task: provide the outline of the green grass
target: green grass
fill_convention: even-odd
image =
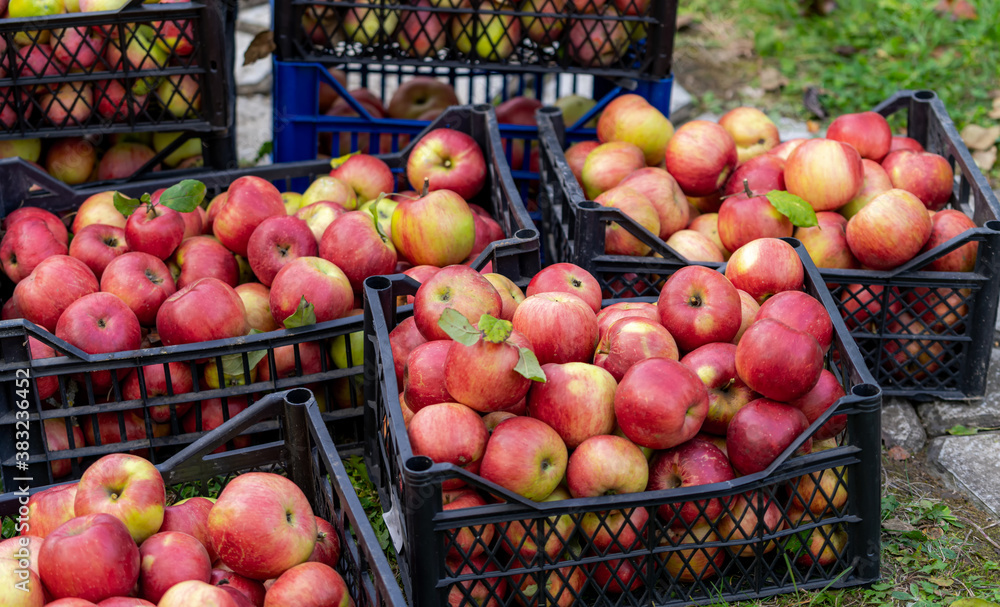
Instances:
[[[676,41],[679,54],[689,45],[723,51],[737,39],[752,41],[752,53],[743,53],[732,70],[744,72],[746,85],[759,86],[758,73],[764,67],[776,67],[789,83],[781,90],[749,103],[797,118],[815,118],[802,104],[804,90],[812,86],[821,89],[820,101],[830,116],[869,109],[899,89],[934,89],[942,99],[959,129],[970,123],[988,125],[996,122],[987,116],[1000,85],[1000,2],[989,0],[971,0],[979,14],[977,20],[954,21],[934,11],[939,0],[838,0],[836,11],[825,17],[803,16],[801,2],[792,0],[688,0],[680,3],[680,15],[694,19],[697,25],[682,32]],[[716,104],[732,92],[708,88],[707,105]]]

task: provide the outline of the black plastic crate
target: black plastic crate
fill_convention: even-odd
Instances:
[[[974,399],[984,396],[1000,290],[1000,203],[972,158],[941,101],[933,91],[900,91],[874,109],[887,117],[902,113],[906,119],[907,135],[921,143],[926,150],[946,157],[958,176],[948,208],[957,209],[974,220],[976,227],[890,271],[820,269],[868,367],[887,395],[919,399]],[[648,257],[611,256],[604,253],[605,226],[612,221],[620,224],[659,254],[674,260],[684,259],[659,239],[616,209],[605,208],[587,199],[565,161],[563,127],[557,110],[546,108],[537,113],[542,147],[542,186],[538,202],[543,210],[546,258],[555,261],[571,261],[593,272],[612,296],[654,294],[651,281],[640,279],[612,284],[601,277],[608,272],[642,275],[658,262]],[[923,269],[930,263],[969,242],[979,242],[976,268],[969,273],[933,272]]]
[[[308,390],[298,389],[269,395],[256,403],[243,414],[205,435],[172,458],[157,466],[167,487],[168,503],[193,490],[196,494],[207,495],[212,490],[218,491],[239,474],[250,472],[270,472],[288,477],[300,487],[308,498],[315,514],[331,523],[338,533],[341,545],[341,556],[337,568],[344,579],[354,603],[360,607],[405,607],[406,603],[392,570],[350,480],[334,441],[326,429],[316,402]],[[260,421],[275,419],[277,439],[269,443],[220,454],[211,453]],[[0,494],[0,520],[4,525],[17,519],[20,500],[26,495],[17,489],[26,483],[7,485],[7,491]],[[30,494],[49,488],[30,483]]]
[[[394,0],[336,0],[274,0],[275,55],[282,61],[312,61],[328,64],[349,59],[360,63],[420,65],[430,62],[449,67],[483,66],[495,71],[575,72],[614,77],[670,74],[676,24],[676,0],[570,0],[566,2],[535,0],[534,4],[508,3],[502,6],[488,3],[444,2],[430,6]],[[605,41],[592,41],[600,35]]]
[[[793,241],[806,270],[806,290],[824,304],[834,322],[834,341],[827,363],[848,394],[821,417],[765,471],[728,482],[681,489],[539,503],[523,498],[450,464],[435,464],[425,457],[414,457],[403,420],[388,333],[410,310],[393,306],[396,296],[415,293],[418,284],[405,276],[373,277],[366,284],[366,446],[366,459],[393,534],[408,595],[415,605],[442,605],[455,587],[459,601],[476,591],[479,604],[542,604],[541,593],[528,597],[517,588],[546,588],[546,581],[554,583],[543,604],[633,605],[687,605],[753,599],[802,590],[870,584],[880,577],[880,391],[842,320],[837,316],[835,302],[800,243]],[[718,535],[722,528],[718,523],[696,531],[677,514],[685,502],[703,512],[708,500],[717,499],[723,512],[741,521],[734,499],[748,494],[749,511],[758,514],[778,507],[781,522],[792,526],[771,533],[761,524],[753,536]],[[536,546],[545,545],[557,533],[548,521],[566,515],[577,528],[587,516],[612,537],[612,549],[600,550],[578,530],[566,538],[567,560],[557,560],[538,550],[533,557],[517,556],[503,537],[513,524],[520,523]],[[496,500],[485,506],[444,512],[442,508],[442,482],[455,477]],[[838,437],[836,447],[801,457],[791,456],[834,415],[846,415],[847,430]],[[608,518],[616,510],[649,524],[627,524],[618,533]],[[815,541],[815,548],[832,549],[837,556],[823,565],[802,547]],[[662,258],[655,270],[661,279],[684,266]],[[789,521],[790,503],[797,501],[808,514],[800,521]],[[631,585],[622,562],[639,571],[639,587],[616,592]],[[657,509],[672,511],[673,531],[657,517]],[[558,590],[565,581],[576,579],[580,588]],[[474,558],[460,544],[460,532],[469,542]],[[704,567],[692,560],[699,555],[711,557]],[[631,531],[639,538],[633,546],[624,538]],[[826,489],[809,480],[827,478]],[[846,489],[846,496],[835,497],[838,489]]]

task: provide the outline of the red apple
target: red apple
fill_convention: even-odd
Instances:
[[[132,455],[116,453],[104,456],[85,471],[80,480],[74,504],[77,517],[89,514],[104,513],[114,516],[123,522],[136,543],[140,543],[158,531],[162,523],[165,504],[165,489],[163,480],[158,470],[146,459]]]
[[[579,297],[589,304],[596,314],[600,311],[602,298],[600,284],[590,273],[574,264],[568,263],[557,263],[544,268],[531,279],[525,292],[527,296],[549,292],[560,292],[573,294]]]
[[[27,507],[29,522],[27,532],[36,537],[46,537],[61,525],[74,517],[74,505],[77,488],[76,483],[61,485],[56,485],[33,494],[29,497]]]
[[[601,145],[599,141],[583,141],[571,145],[565,152],[566,161],[578,183],[583,187],[583,168],[587,158],[592,151]]]
[[[404,368],[410,353],[417,347],[427,342],[417,328],[414,317],[408,317],[402,321],[390,332],[389,337],[398,386],[403,386]]]
[[[848,499],[848,491],[847,487],[848,475],[845,467],[837,467],[809,473],[792,480],[788,485],[788,493],[790,494],[789,507],[793,511],[810,511],[813,515],[826,516],[842,516],[841,512]]]
[[[445,377],[447,390],[454,400],[480,413],[486,413],[507,409],[525,398],[532,380],[514,370],[521,362],[521,348],[530,349],[531,345],[525,337],[512,329],[511,322],[484,317],[471,328],[480,332],[479,339],[470,345],[453,341],[445,360]]]
[[[863,168],[860,154],[850,145],[837,141],[821,139],[813,139],[804,143],[796,149],[786,161],[784,176],[787,191],[804,199],[817,211],[834,211],[847,204],[861,189],[863,182]]]
[[[768,398],[784,402],[803,396],[816,385],[823,367],[824,359],[822,347],[812,335],[795,329],[777,320],[766,318],[755,321],[741,339],[736,351],[736,368],[740,378],[753,390]]]
[[[724,261],[722,242],[718,245],[700,232],[688,229],[684,229],[674,233],[667,239],[665,244],[685,259],[689,261],[715,262],[720,263]]]
[[[727,451],[732,465],[740,474],[747,475],[765,470],[801,435],[808,429],[809,423],[804,414],[795,407],[766,398],[759,398],[744,406],[733,418],[727,432]],[[808,453],[810,449],[811,439],[807,439],[800,450]]]
[[[72,448],[77,449],[85,446],[83,433],[80,427],[74,424],[69,424],[69,430],[67,430],[67,419],[57,418],[50,418],[43,421],[47,451],[50,458],[58,458],[58,451],[66,450],[71,448],[69,435],[73,435],[73,443]],[[53,459],[50,464],[53,478],[57,479],[69,475],[72,471],[72,458],[68,459]],[[77,458],[78,462],[82,462],[82,458]]]
[[[415,200],[401,203],[393,211],[391,223],[392,243],[401,255],[415,265],[432,265],[440,267],[461,263],[469,257],[475,244],[475,221],[471,210],[463,197],[454,191],[439,188],[432,192]]]
[[[249,240],[255,229],[266,219],[270,217],[287,215],[280,193],[270,182],[255,176],[245,176],[236,180],[230,185],[226,198],[221,201],[215,218],[212,224],[214,234],[224,246],[240,256],[247,257]]]
[[[138,350],[141,344],[141,331],[139,323],[135,315],[124,302],[116,296],[109,293],[92,293],[81,298],[69,305],[60,317],[55,330],[56,336],[90,354],[102,354]],[[95,393],[104,393],[112,387],[112,371],[94,371],[91,376]],[[124,376],[127,369],[118,369],[115,373],[120,377]]]
[[[597,366],[579,362],[561,364],[551,363],[542,366],[547,382],[533,384],[528,395],[528,415],[544,422],[557,432],[569,449],[574,449],[590,437],[611,433],[615,428],[614,397],[617,384],[611,374]]]
[[[936,212],[931,219],[932,227],[930,236],[920,252],[928,251],[966,232],[976,228],[976,224],[970,218],[960,211],[952,209],[946,209]],[[925,266],[925,270],[951,272],[970,272],[974,270],[978,253],[978,242],[973,241],[965,244],[933,261]]]
[[[726,455],[711,442],[699,440],[690,440],[673,448],[657,453],[649,464],[650,472],[648,491],[656,491],[728,482],[736,478]],[[706,500],[690,501],[680,504],[667,502],[658,508],[658,516],[670,526],[679,528],[715,522],[724,512],[724,501],[718,497]]]
[[[490,436],[480,416],[474,410],[454,402],[429,405],[418,410],[411,420],[407,429],[414,455],[426,456],[436,463],[450,463],[474,473],[479,471]],[[463,486],[465,482],[459,478],[454,478],[442,482],[442,488],[449,490]]]
[[[263,332],[273,331],[280,328],[271,316],[269,300],[271,289],[259,283],[246,283],[237,286],[235,290],[244,303],[247,321],[250,328]]]
[[[729,423],[736,412],[757,396],[740,378],[736,370],[736,345],[721,343],[710,343],[697,348],[682,358],[680,362],[696,373],[708,390],[709,408],[701,430],[716,435],[725,436]]]
[[[645,157],[641,149],[633,144],[625,142],[609,142],[600,145],[592,150],[587,156],[581,170],[581,179],[587,199],[594,199],[601,194],[617,186],[622,180],[636,171],[646,167]]]
[[[446,387],[445,362],[452,343],[452,340],[434,340],[414,346],[406,357],[402,385],[407,405],[412,411],[416,412],[430,405],[454,401]]]
[[[763,238],[778,238],[792,236],[794,228],[790,220],[778,211],[764,195],[749,198],[743,193],[724,200],[718,214],[718,234],[723,245],[727,250],[734,251],[751,241]]]
[[[538,553],[538,544],[536,540],[539,529],[537,520],[512,521],[504,529],[500,545],[519,562],[530,563]],[[576,525],[573,515],[565,514],[560,516],[552,516],[545,519],[542,523],[544,543],[543,551],[550,559],[554,559],[568,547]],[[553,502],[570,499],[570,492],[558,486],[548,497],[540,501]],[[482,553],[481,549],[473,554]]]
[[[695,373],[680,363],[669,359],[651,358],[634,365],[625,375],[619,385],[615,395],[615,412],[619,426],[628,438],[640,446],[655,449],[666,449],[685,442],[697,434],[706,417],[709,406],[707,389]]]
[[[851,252],[847,242],[846,233],[846,221],[841,214],[830,212],[821,212],[816,214],[818,226],[814,227],[800,227],[795,229],[794,237],[802,243],[815,265],[819,268],[848,269],[858,269],[860,265]]]
[[[785,160],[771,152],[752,158],[735,169],[726,184],[723,192],[725,196],[744,193],[747,187],[755,194],[764,195],[773,190],[785,190],[784,172],[785,166]]]
[[[690,351],[704,344],[718,341],[727,342],[733,339],[740,327],[741,317],[741,303],[736,289],[720,272],[700,266],[687,266],[673,274],[666,282],[659,296],[657,307],[661,323],[673,337],[682,351]]]
[[[319,201],[303,207],[297,210],[293,216],[306,222],[310,229],[317,243],[321,240],[326,228],[337,218],[348,211],[339,204],[328,201]]]
[[[718,521],[717,528],[721,540],[729,542],[738,542],[757,539],[762,532],[769,535],[777,533],[783,526],[781,506],[775,500],[762,497],[763,493],[756,491],[738,495],[734,501],[729,504],[727,513]],[[761,541],[742,544],[736,552],[737,557],[755,557]],[[760,548],[761,555],[771,552],[777,547],[775,541],[767,541]]]
[[[240,575],[229,570],[216,568],[211,573],[210,584],[224,589],[227,588],[238,590],[254,607],[263,607],[265,600],[265,588],[261,582]]]
[[[266,607],[347,607],[352,601],[347,585],[339,573],[326,564],[309,562],[298,565],[281,574],[267,592],[265,602]]]
[[[686,195],[693,196],[705,196],[722,189],[738,161],[738,151],[732,136],[721,125],[703,120],[695,120],[685,124],[678,129],[667,145],[666,152],[666,170],[675,178]]]
[[[660,224],[659,237],[664,239],[687,226],[689,218],[689,205],[686,197],[673,177],[664,170],[659,168],[650,167],[641,169],[624,178],[618,185],[628,187],[642,194],[652,203],[658,214]]]
[[[208,515],[215,502],[203,497],[194,497],[183,499],[165,508],[163,520],[159,530],[160,533],[171,531],[184,533],[197,539],[203,545],[209,556],[211,562],[217,561],[217,555],[211,542],[211,538],[208,532]]]
[[[640,317],[658,321],[659,317],[656,306],[650,303],[642,302],[619,302],[606,307],[597,314],[599,338],[603,338],[604,335],[611,326],[619,320],[629,317]]]
[[[845,396],[845,391],[833,373],[824,369],[814,388],[802,396],[789,402],[790,405],[800,410],[811,424],[821,417],[829,408],[835,406],[841,398]],[[846,428],[847,420],[847,414],[833,415],[824,425],[819,428],[813,436],[814,440],[824,440],[836,437]]]
[[[594,201],[605,207],[617,208],[635,223],[643,227],[654,235],[659,233],[660,229],[659,219],[656,208],[644,195],[626,186],[619,185],[600,194]],[[607,224],[605,239],[605,253],[613,255],[644,256],[649,252],[650,246],[640,240],[629,232],[620,224],[616,222]]]
[[[902,136],[893,136],[891,140],[890,149],[890,153],[899,150],[910,150],[918,152],[926,151],[923,146],[913,138]]]
[[[792,328],[811,335],[816,339],[824,353],[828,350],[831,344],[833,335],[833,328],[830,316],[823,304],[809,294],[799,291],[786,291],[773,296],[762,304],[756,317],[757,321],[766,318],[770,318],[779,321]]]
[[[669,529],[659,543],[661,547],[673,547],[691,545],[696,547],[661,553],[658,557],[661,561],[663,569],[669,577],[687,583],[698,582],[703,583],[719,574],[727,552],[717,547],[707,548],[702,545],[718,542],[719,537],[711,525],[704,524],[695,526],[689,530],[684,528]]]
[[[176,287],[169,270],[163,261],[151,254],[140,252],[127,252],[111,261],[106,267],[101,279],[101,291],[118,296],[135,315],[141,325],[148,326],[155,325],[158,311],[165,301],[175,293]]]
[[[115,517],[102,513],[78,516],[62,525],[47,536],[39,554],[40,577],[52,598],[74,597],[98,602],[109,597],[129,594],[138,581],[140,570],[140,559],[139,550],[125,525]]]
[[[53,234],[45,221],[38,218],[25,218],[8,227],[0,243],[0,261],[7,276],[16,283],[29,276],[42,261],[55,255],[66,255],[68,251],[65,242],[60,242],[57,236]]]
[[[24,206],[11,211],[3,220],[3,226],[5,230],[10,231],[16,223],[25,219],[40,219],[44,221],[52,234],[56,239],[64,244],[68,244],[68,235],[66,227],[62,220],[54,214],[38,207]]]
[[[483,275],[494,287],[501,297],[502,303],[500,318],[504,320],[512,320],[515,311],[517,307],[525,298],[525,293],[515,283],[505,276],[494,273],[487,273]]]
[[[930,238],[933,226],[924,206],[916,196],[904,190],[893,189],[877,197],[850,219],[846,231],[847,241],[853,254],[863,265],[878,270],[890,270],[913,258]]]
[[[181,427],[185,433],[207,432],[217,428],[243,411],[249,406],[246,397],[234,397],[227,397],[225,406],[221,398],[206,399],[200,402],[200,406],[193,408],[181,419]],[[251,441],[249,436],[237,436],[231,442],[234,448],[244,448],[250,446]],[[228,445],[222,445],[213,451],[213,453],[221,453],[227,451]],[[199,414],[201,423],[199,424]],[[213,551],[213,556],[217,556]]]
[[[791,290],[800,290],[803,284],[804,272],[801,260],[792,246],[780,239],[766,238],[753,241],[734,251],[726,267],[725,276],[736,289],[744,290],[760,304],[776,293]]]
[[[432,77],[426,76],[415,76],[400,84],[390,101],[387,111],[389,117],[393,118],[415,120],[432,111],[442,111],[452,106],[460,104],[452,85]],[[441,2],[432,0],[432,5],[441,6]]]
[[[645,457],[639,447],[626,438],[610,435],[599,435],[588,438],[577,447],[569,459],[566,471],[567,483],[571,494],[577,498],[624,494],[641,492],[645,490],[649,479],[649,468]]]
[[[732,137],[736,145],[739,163],[742,164],[771,150],[780,143],[780,135],[777,127],[769,117],[758,109],[750,107],[739,107],[729,111],[719,119],[719,123]]]
[[[951,198],[954,182],[954,173],[951,165],[947,159],[940,155],[926,152],[918,152],[907,150],[900,150],[890,153],[881,163],[888,175],[894,188],[906,190],[918,198],[929,210],[936,211],[944,207]]]
[[[454,129],[440,128],[426,134],[411,148],[406,169],[407,178],[414,189],[421,191],[427,179],[429,191],[446,189],[452,191],[465,200],[475,197],[484,186],[486,178],[486,165],[483,153],[478,144],[470,135]]]
[[[342,269],[348,278],[353,289],[359,293],[362,289],[364,280],[370,276],[393,273],[397,260],[396,250],[390,237],[384,234],[378,226],[377,221],[371,214],[364,211],[358,211],[347,213],[335,219],[325,231],[319,247],[319,256],[332,262]]]
[[[566,471],[568,456],[566,447],[558,433],[542,421],[526,417],[515,417],[497,426],[487,444],[480,468],[480,475],[485,479],[532,500],[539,501],[545,499],[555,490]]]
[[[158,205],[149,210],[142,206],[129,216],[124,230],[127,243],[130,251],[148,253],[160,259],[167,259],[174,251],[183,239],[185,228],[184,220],[180,213],[162,205]]]
[[[124,230],[118,227],[101,224],[91,224],[76,234],[69,248],[69,254],[85,263],[94,273],[99,281],[105,269],[111,261],[129,251]]]
[[[740,328],[736,336],[731,343],[738,344],[743,335],[753,322],[755,318],[760,306],[754,298],[748,293],[740,289],[736,289],[740,295],[742,320]]]
[[[302,257],[316,257],[318,250],[317,242],[305,221],[293,216],[273,216],[262,221],[252,233],[247,244],[247,258],[256,277],[265,285],[270,287],[278,271],[292,260]]]
[[[346,184],[354,190],[359,204],[371,200],[376,200],[381,193],[392,193],[395,189],[395,180],[389,167],[380,158],[363,154],[358,154],[351,157],[330,172],[331,176]],[[397,91],[402,90],[407,84],[403,84]],[[390,115],[392,109],[390,104]]]
[[[189,607],[193,605],[198,605],[202,607],[244,607],[225,589],[219,588],[198,580],[188,580],[173,586],[162,598],[157,607]]]
[[[617,97],[608,104],[602,112],[597,125],[597,135],[600,142],[622,141],[634,144],[642,150],[645,157],[645,164],[651,167],[656,167],[664,162],[665,147],[674,133],[673,125],[660,111],[640,95],[626,94]]]
[[[278,271],[271,285],[270,300],[271,314],[276,322],[282,323],[297,310],[303,298],[313,306],[317,322],[324,322],[344,317],[353,307],[354,297],[349,280],[342,270],[334,264],[319,257],[300,257],[287,263]]]
[[[498,576],[482,578],[485,573],[497,571],[497,567],[493,562],[489,562],[486,556],[481,555],[466,559],[457,559],[447,560],[445,566],[450,575],[457,576],[466,576],[473,574],[481,578],[452,584],[448,594],[448,607],[459,607],[471,604],[486,607],[499,607],[507,592],[507,578]]]
[[[788,159],[795,150],[811,139],[799,138],[795,138],[781,143],[767,153],[770,155],[774,155],[787,162]]]
[[[569,54],[571,59],[584,68],[596,68],[612,66],[621,62],[630,44],[630,28],[620,18],[619,14],[611,4],[600,1],[588,3],[590,11],[600,13],[600,18],[571,19],[568,36]],[[573,4],[580,5],[580,0],[573,0]]]
[[[193,389],[193,380],[190,365],[183,363],[169,363],[165,365],[160,364],[144,366],[142,370],[145,395],[140,391],[140,379],[137,371],[133,371],[126,377],[122,390],[122,397],[126,400],[144,399],[190,393]],[[156,423],[166,423],[170,421],[171,415],[171,405],[157,405],[148,408],[150,418]],[[177,418],[182,417],[191,407],[193,403],[178,403],[173,406]],[[169,367],[169,382],[166,377],[165,366]]]
[[[597,339],[597,320],[592,308],[577,296],[566,293],[542,293],[528,297],[517,307],[512,320],[514,329],[527,338],[540,364],[550,363],[585,362],[591,360]]]
[[[124,597],[112,597],[97,603],[97,607],[156,607],[155,604],[140,598]]]
[[[96,194],[86,199],[80,206],[75,216],[70,230],[75,234],[79,233],[86,226],[95,223],[109,225],[124,229],[127,219],[114,207],[112,191]]]
[[[235,288],[239,284],[240,270],[239,263],[233,254],[214,238],[207,236],[195,236],[184,240],[178,248],[173,259],[180,267],[180,274],[176,281],[178,288],[183,288],[203,278],[216,278]]]
[[[499,294],[489,281],[476,271],[466,266],[454,265],[443,268],[422,284],[416,292],[414,307],[414,317],[418,328],[423,336],[429,340],[449,338],[446,332],[437,325],[444,309],[451,308],[462,314],[471,323],[477,322],[484,313],[498,318],[502,309],[502,300]]]
[[[309,562],[317,562],[333,567],[337,567],[341,553],[341,546],[339,536],[335,528],[327,521],[317,516],[316,519],[317,531],[316,545],[312,554],[309,559]]]
[[[188,580],[198,580],[208,583],[211,578],[211,560],[203,545],[195,538],[185,533],[168,531],[153,535],[143,542],[140,548],[141,565],[140,582],[140,592],[144,598],[150,601],[159,601],[168,589],[178,583]]]
[[[0,541],[0,561],[11,560],[18,562],[19,567],[22,571],[26,569],[32,572],[35,576],[39,576],[38,561],[38,556],[44,542],[44,538],[22,532],[20,535]],[[28,531],[27,527],[23,531]]]
[[[156,316],[156,329],[164,345],[171,345],[200,342],[246,336],[249,331],[245,315],[245,308],[240,297],[231,286],[215,278],[203,278],[179,290],[164,301]],[[191,321],[198,318],[198,322]]]
[[[827,130],[827,138],[849,144],[857,150],[862,157],[877,162],[881,162],[889,152],[892,136],[891,129],[886,119],[880,114],[870,111],[858,113],[841,115],[830,124]]]
[[[633,317],[626,317],[614,323],[605,333],[599,342],[594,357],[594,364],[608,371],[619,382],[630,367],[643,360],[659,357],[677,360],[679,356],[676,342],[667,329],[655,320]]]

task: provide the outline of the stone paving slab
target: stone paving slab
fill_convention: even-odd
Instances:
[[[946,434],[949,429],[957,425],[962,425],[967,427],[994,428],[1000,427],[1000,348],[992,350],[987,382],[986,396],[981,400],[967,402],[945,401],[938,401],[917,405],[917,411],[929,435],[933,437]]]
[[[995,516],[1000,516],[1000,447],[1000,433],[985,433],[972,436],[952,436],[936,438],[931,443],[928,453],[929,459],[938,466],[945,475],[945,479],[951,482],[960,490],[969,495],[979,502]]]
[[[908,400],[899,398],[889,398],[883,401],[881,420],[882,438],[887,447],[900,446],[908,452],[914,454],[922,450],[926,444],[927,435],[913,406]]]

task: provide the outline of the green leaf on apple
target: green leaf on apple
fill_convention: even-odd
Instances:
[[[159,203],[160,204],[176,211],[185,213],[194,211],[201,203],[204,199],[206,192],[206,186],[202,182],[195,180],[187,179],[165,190],[160,196]]]
[[[386,197],[385,193],[380,193],[374,204],[369,207],[368,211],[371,215],[374,222],[375,228],[377,233],[384,241],[388,241],[390,238],[384,231],[379,221],[378,206],[381,201]]]
[[[515,372],[530,380],[545,383],[547,379],[545,374],[532,350],[520,346],[519,351],[519,357],[518,362],[514,368]]]
[[[222,362],[224,385],[243,385],[245,379],[244,375],[245,369],[243,362],[243,354],[237,353],[221,356]],[[254,369],[256,366],[267,354],[266,350],[247,352],[247,371]]]
[[[303,295],[295,312],[284,320],[283,324],[286,329],[292,329],[304,326],[312,325],[316,323],[316,318],[313,304],[309,303]]]
[[[353,156],[358,155],[361,151],[356,151],[337,158],[331,159],[330,164],[332,169],[337,169],[349,160]]]
[[[795,227],[810,227],[817,226],[818,222],[815,211],[809,203],[800,197],[785,191],[773,190],[766,194],[767,199],[777,211],[788,218]]]
[[[113,200],[115,208],[126,217],[130,216],[141,204],[140,200],[127,197],[115,191],[113,195]]]
[[[466,346],[472,346],[482,337],[482,333],[471,325],[467,318],[459,312],[451,308],[447,308],[442,312],[437,325],[453,340]]]
[[[483,314],[479,320],[478,327],[484,338],[487,342],[497,344],[505,342],[512,332],[512,323],[509,321],[498,319],[488,314]]]

